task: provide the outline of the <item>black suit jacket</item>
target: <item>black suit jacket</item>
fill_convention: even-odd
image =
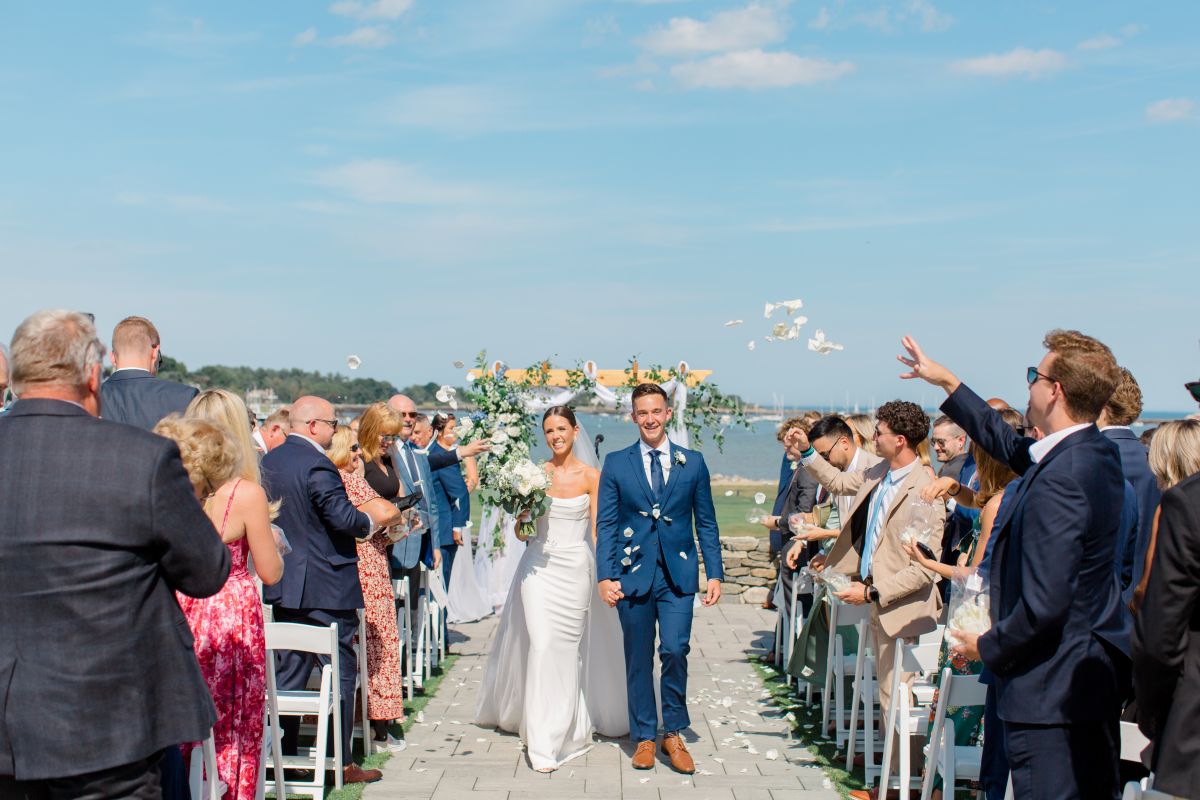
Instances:
[[[143,369],[117,370],[101,385],[101,416],[107,420],[128,424],[151,431],[159,421],[172,413],[183,413],[198,391],[193,387],[158,378]]]
[[[1134,676],[1140,728],[1156,744],[1152,761],[1155,789],[1183,797],[1195,796],[1200,780],[1200,665],[1200,475],[1194,475],[1162,494],[1160,525],[1148,588],[1134,627]]]
[[[77,775],[139,761],[170,745],[203,739],[215,721],[215,709],[193,652],[193,638],[173,592],[204,598],[222,589],[230,569],[230,554],[196,499],[174,442],[127,426],[96,419],[74,404],[57,400],[19,400],[0,423],[0,658],[0,774],[32,780]]]
[[[261,464],[264,487],[272,500],[283,500],[276,523],[284,532],[293,550],[284,557],[284,575],[278,583],[263,588],[265,602],[293,609],[350,610],[364,607],[358,571],[356,539],[369,537],[373,526],[369,517],[350,504],[341,476],[332,461],[308,440],[296,435],[289,435],[284,443],[265,455]]]
[[[991,578],[992,629],[978,640],[984,664],[995,675],[999,715],[1004,721],[1035,724],[1060,724],[1115,719],[1126,691],[1131,620],[1120,594],[1113,563],[1125,487],[1115,446],[1092,425],[1066,437],[1036,464],[1029,454],[1035,440],[1018,436],[986,403],[963,384],[943,403],[942,410],[968,432],[974,442],[1023,477],[1015,497],[994,524]]]
[[[1153,524],[1153,519],[1161,498],[1157,482],[1148,464],[1148,450],[1129,428],[1109,428],[1102,433],[1117,445],[1123,474],[1132,486],[1137,499],[1137,535],[1132,547],[1132,574],[1125,597],[1127,602],[1144,574],[1144,563]]]

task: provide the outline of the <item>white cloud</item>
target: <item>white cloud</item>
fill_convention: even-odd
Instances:
[[[314,183],[344,194],[363,203],[376,204],[396,204],[418,206],[458,205],[479,202],[485,199],[487,193],[480,187],[431,179],[414,166],[384,159],[360,159],[316,173]]]
[[[904,9],[903,16],[911,16],[919,20],[922,32],[940,32],[949,29],[953,23],[953,17],[940,11],[928,0],[909,0]]]
[[[826,7],[822,6],[818,11],[815,17],[808,23],[808,28],[816,30],[824,30],[829,27],[831,20],[831,15],[829,11]]]
[[[855,71],[854,65],[849,61],[837,62],[803,57],[787,52],[764,52],[760,48],[726,53],[701,60],[673,65],[670,73],[687,88],[736,88],[757,89],[782,88],[834,80]]]
[[[349,34],[332,38],[330,42],[335,46],[340,46],[373,49],[377,49],[385,47],[392,43],[393,38],[386,28],[381,26],[364,26],[355,29]]]
[[[955,61],[950,65],[953,70],[962,73],[995,77],[1023,76],[1033,79],[1064,69],[1068,63],[1065,55],[1050,49],[1045,49],[1034,51],[1027,48],[1019,47],[1006,53],[986,55],[976,58]]]
[[[1120,30],[1120,34],[1126,38],[1131,38],[1145,30],[1146,26],[1138,23],[1131,23],[1124,26]]]
[[[317,37],[317,30],[313,26],[295,35],[293,42],[293,46],[298,47],[304,47],[316,41]]]
[[[1190,99],[1182,98],[1168,98],[1151,104],[1147,107],[1145,113],[1148,121],[1160,123],[1167,123],[1183,121],[1194,117],[1197,109],[1196,103]]]
[[[787,22],[776,10],[757,3],[752,3],[744,8],[719,12],[704,21],[689,17],[673,17],[665,26],[652,31],[641,40],[643,47],[652,52],[667,55],[692,55],[701,53],[745,49],[782,41],[785,37]]]
[[[1087,51],[1092,51],[1108,49],[1120,46],[1123,40],[1109,34],[1102,34],[1082,41],[1077,45],[1077,49]]]
[[[330,11],[336,15],[347,16],[362,20],[382,19],[387,20],[396,20],[409,10],[413,4],[413,0],[376,0],[364,3],[357,0],[341,0],[330,5]]]

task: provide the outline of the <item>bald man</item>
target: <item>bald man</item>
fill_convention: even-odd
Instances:
[[[283,443],[266,454],[262,461],[262,479],[272,501],[283,501],[277,523],[285,532],[293,551],[284,557],[284,578],[272,586],[264,586],[263,599],[273,606],[273,620],[324,627],[338,625],[342,736],[345,783],[372,782],[380,779],[380,770],[366,770],[350,761],[355,707],[355,684],[358,666],[354,638],[358,628],[357,610],[364,607],[357,566],[357,540],[368,538],[373,528],[371,518],[351,505],[336,467],[325,453],[338,426],[332,405],[320,397],[304,396],[291,405],[288,436]],[[278,687],[287,690],[303,690],[312,668],[313,654],[283,651],[278,662]],[[299,719],[291,716],[284,719],[284,752],[296,754]]]

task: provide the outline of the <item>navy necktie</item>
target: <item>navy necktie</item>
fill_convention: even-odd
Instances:
[[[665,485],[664,474],[660,459],[662,453],[657,450],[650,450],[650,456],[651,458],[650,465],[651,487],[656,501],[661,497]]]

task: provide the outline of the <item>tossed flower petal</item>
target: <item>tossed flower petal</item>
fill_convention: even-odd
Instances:
[[[764,503],[766,499],[765,493],[761,492],[757,492],[754,496],[754,500],[756,504],[760,505]]]
[[[743,320],[739,319],[734,320],[730,320],[724,323],[724,327],[735,327],[743,324]]]
[[[349,355],[346,360],[347,366],[350,370],[356,370],[361,366],[362,360],[356,355]]]

